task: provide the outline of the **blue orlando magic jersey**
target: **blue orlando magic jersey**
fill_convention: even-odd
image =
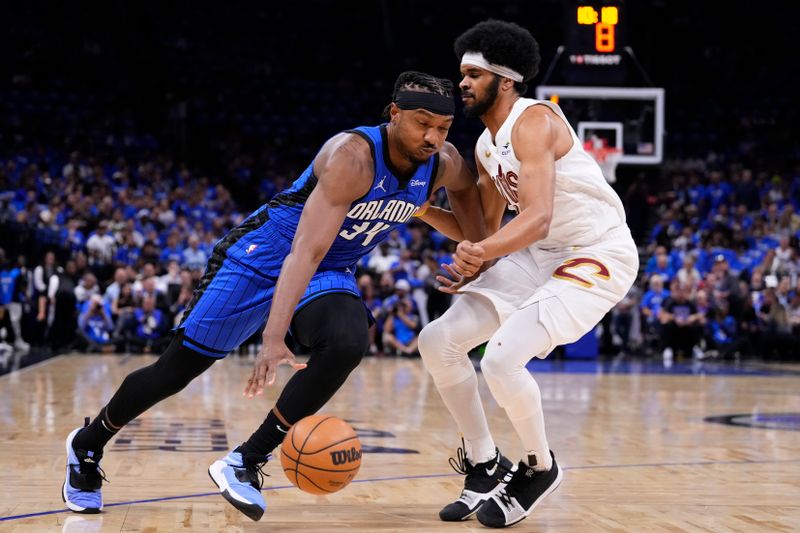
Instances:
[[[331,247],[319,266],[319,270],[342,269],[352,267],[390,234],[392,229],[407,222],[430,195],[438,166],[438,153],[421,165],[411,177],[400,177],[389,162],[386,124],[375,127],[360,127],[348,132],[361,136],[370,144],[374,161],[375,171],[369,191],[361,198],[353,202]],[[264,275],[277,278],[284,258],[289,251],[305,203],[317,183],[312,162],[300,177],[286,190],[278,194],[268,203],[250,217],[261,217],[264,223],[240,238],[228,251],[228,257],[241,260]]]
[[[200,353],[214,357],[223,357],[262,327],[270,310],[278,276],[292,243],[305,203],[317,183],[312,163],[290,188],[280,193],[231,231],[216,244],[206,270],[192,301],[186,310],[180,327],[184,330],[183,344]],[[316,299],[331,293],[346,293],[358,296],[359,292],[354,275],[356,263],[389,235],[392,229],[408,221],[430,195],[438,164],[438,155],[433,156],[418,168],[412,176],[403,177],[393,170],[389,161],[386,128],[384,124],[378,127],[362,127],[350,132],[366,139],[372,150],[375,172],[368,192],[352,204],[331,247],[310,281],[298,304],[298,309]]]

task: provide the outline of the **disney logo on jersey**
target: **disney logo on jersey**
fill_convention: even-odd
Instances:
[[[516,207],[518,204],[518,175],[512,171],[503,172],[502,165],[498,164],[498,168],[497,175],[491,177],[495,185],[500,193],[509,205]]]
[[[416,179],[412,179],[409,183],[409,187],[423,186],[427,185],[427,181],[420,180]]]

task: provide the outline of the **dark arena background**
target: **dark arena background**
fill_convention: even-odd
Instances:
[[[582,338],[527,364],[541,388],[549,439],[565,471],[564,484],[515,529],[523,532],[800,531],[800,156],[797,57],[800,11],[796,2],[533,1],[310,1],[300,2],[4,2],[0,9],[0,465],[10,478],[0,493],[0,531],[376,531],[479,531],[479,522],[441,523],[437,510],[457,497],[464,479],[447,465],[461,439],[416,349],[418,332],[453,303],[436,280],[458,244],[415,219],[358,263],[355,274],[365,303],[375,317],[368,354],[322,411],[348,420],[360,436],[365,456],[354,484],[329,497],[307,495],[289,484],[275,460],[263,489],[268,507],[261,524],[252,523],[223,500],[206,474],[207,465],[258,427],[294,370],[284,365],[263,397],[250,401],[241,395],[262,344],[258,333],[182,391],[128,424],[107,447],[105,509],[100,515],[77,515],[63,508],[64,437],[87,416],[94,417],[129,372],[153,362],[169,343],[218,239],[299,177],[327,138],[356,126],[380,124],[399,72],[417,70],[460,82],[453,42],[465,30],[488,17],[514,22],[529,30],[539,43],[543,61],[525,96],[557,102],[621,199],[641,258],[637,280],[625,298]],[[513,457],[522,452],[518,437],[478,372],[481,395],[499,448]],[[449,138],[473,169],[481,120],[463,117],[460,100]],[[469,353],[479,371],[483,345]],[[448,207],[443,190],[432,203]],[[674,320],[681,312],[699,317],[690,321]]]

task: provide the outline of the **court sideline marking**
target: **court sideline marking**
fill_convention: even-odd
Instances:
[[[37,368],[51,362],[68,355],[69,354],[65,353],[50,357],[19,369],[9,371],[2,375],[0,375],[0,379],[6,378],[10,378],[13,376],[18,376],[21,374],[26,372],[31,369]]]
[[[626,468],[688,467],[695,466],[736,465],[776,464],[787,463],[798,463],[800,459],[787,459],[783,460],[724,461],[704,461],[665,463],[650,463],[603,465],[564,466],[562,470],[580,470]],[[199,498],[219,495],[219,491],[213,492],[163,497],[106,504],[103,508],[129,505],[135,505],[192,498]],[[434,478],[453,477],[463,475],[456,473],[446,473],[442,474],[427,474],[407,476],[397,476],[355,480],[351,483],[364,483],[386,481]],[[61,513],[72,513],[68,508],[1,517],[0,522],[16,520]],[[292,484],[265,488],[262,491],[271,491],[295,488]]]

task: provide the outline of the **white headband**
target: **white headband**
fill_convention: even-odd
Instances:
[[[523,82],[524,80],[523,76],[514,70],[504,66],[491,63],[486,60],[481,52],[466,52],[462,57],[461,66],[467,65],[471,65],[510,79],[516,82]]]

